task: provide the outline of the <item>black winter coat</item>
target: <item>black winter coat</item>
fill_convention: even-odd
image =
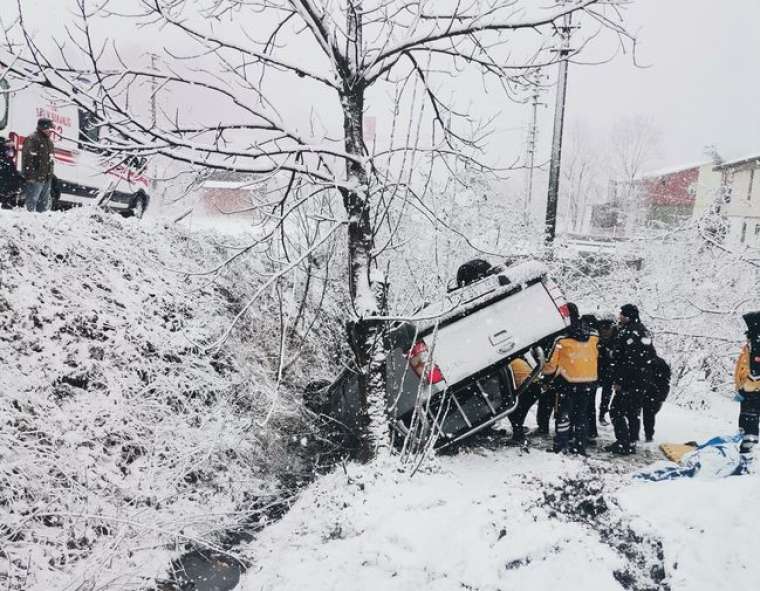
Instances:
[[[651,335],[641,322],[630,322],[620,327],[613,346],[611,369],[614,384],[620,385],[624,388],[647,388],[651,385],[653,377],[653,362],[656,356]]]
[[[4,154],[0,154],[0,199],[7,200],[19,191],[22,187],[24,183],[24,179],[17,170],[13,161]]]
[[[659,356],[655,356],[652,365],[652,398],[661,404],[665,401],[670,391],[671,371],[669,364]]]
[[[614,376],[612,374],[612,357],[616,332],[604,339],[600,333],[599,347],[598,368],[599,380],[601,384],[612,384]]]
[[[25,179],[34,182],[44,182],[50,179],[54,171],[54,145],[51,139],[41,131],[38,130],[25,139],[22,149],[22,171]]]

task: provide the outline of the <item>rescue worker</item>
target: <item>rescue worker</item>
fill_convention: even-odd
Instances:
[[[655,355],[651,334],[641,322],[638,308],[632,304],[626,304],[620,308],[619,321],[619,329],[614,343],[612,356],[613,398],[610,410],[616,441],[604,449],[618,455],[635,454],[640,422],[639,418],[643,399],[651,385],[652,365]]]
[[[537,400],[542,391],[539,382],[535,381],[522,392],[518,399],[516,408],[508,417],[512,427],[512,439],[510,445],[527,446],[527,436],[524,422],[530,409]],[[517,357],[509,363],[508,368],[514,391],[517,391],[526,381],[531,375],[533,368],[524,357]]]
[[[52,138],[53,124],[51,120],[46,118],[40,118],[37,123],[37,130],[25,139],[22,150],[22,173],[26,181],[24,189],[25,204],[28,211],[44,212],[50,208],[50,194],[54,168],[54,148]]]
[[[602,318],[597,323],[597,329],[599,337],[599,384],[601,387],[601,393],[598,420],[600,424],[605,426],[610,424],[607,418],[612,397],[612,375],[611,371],[612,361],[612,352],[615,338],[617,331],[617,326],[612,318]]]
[[[592,333],[588,326],[581,322],[576,304],[568,303],[571,323],[567,335],[556,339],[549,360],[542,371],[546,377],[551,376],[553,384],[557,388],[556,429],[554,444],[548,451],[556,453],[567,451],[585,456],[587,417],[587,411],[598,376],[598,336]]]
[[[643,423],[646,442],[652,442],[654,436],[656,416],[666,399],[670,389],[671,370],[667,362],[663,358],[656,354],[652,362],[651,379],[650,385],[644,392],[642,400],[642,407]],[[637,430],[635,440],[639,439]]]
[[[12,143],[6,141],[4,137],[0,136],[0,204],[3,207],[10,207],[15,205],[17,195],[23,186],[24,182],[23,178],[17,170],[14,159],[15,157],[15,149]]]
[[[754,447],[758,442],[758,427],[760,416],[760,312],[752,312],[742,316],[747,326],[747,341],[743,346],[735,367],[734,380],[740,402],[740,411],[738,423],[743,435],[740,451],[745,454],[751,453]]]

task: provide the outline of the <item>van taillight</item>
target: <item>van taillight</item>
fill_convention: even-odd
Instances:
[[[564,318],[569,318],[570,316],[570,311],[567,303],[565,303],[558,308],[560,315]]]
[[[425,372],[424,380],[430,384],[436,384],[444,380],[442,373],[436,364],[429,363],[429,353],[426,345],[424,341],[420,340],[411,348],[407,355],[410,366],[419,378],[423,380],[423,372]]]

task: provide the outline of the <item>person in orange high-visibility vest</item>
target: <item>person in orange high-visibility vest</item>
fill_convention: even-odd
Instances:
[[[571,325],[566,336],[562,336],[556,339],[549,360],[543,370],[544,375],[553,378],[553,384],[557,390],[556,431],[553,447],[548,450],[556,453],[568,451],[574,453],[585,455],[588,406],[591,402],[598,378],[598,335],[580,320],[577,305],[569,303]]]
[[[758,441],[758,428],[760,421],[760,312],[751,312],[743,316],[748,328],[746,332],[747,341],[743,346],[736,364],[734,374],[734,380],[740,402],[739,426],[743,433],[743,440],[741,444],[741,453],[750,454]]]

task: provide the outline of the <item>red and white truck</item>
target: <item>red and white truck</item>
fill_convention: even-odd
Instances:
[[[101,134],[101,128],[94,124],[91,115],[65,99],[37,86],[0,78],[0,134],[12,143],[16,150],[15,163],[21,170],[21,151],[25,138],[34,132],[38,118],[49,118],[54,124],[55,174],[51,187],[52,209],[65,209],[78,205],[93,203],[128,216],[142,217],[150,201],[149,194],[150,182],[146,172],[145,158],[134,158],[127,164],[108,157]]]

